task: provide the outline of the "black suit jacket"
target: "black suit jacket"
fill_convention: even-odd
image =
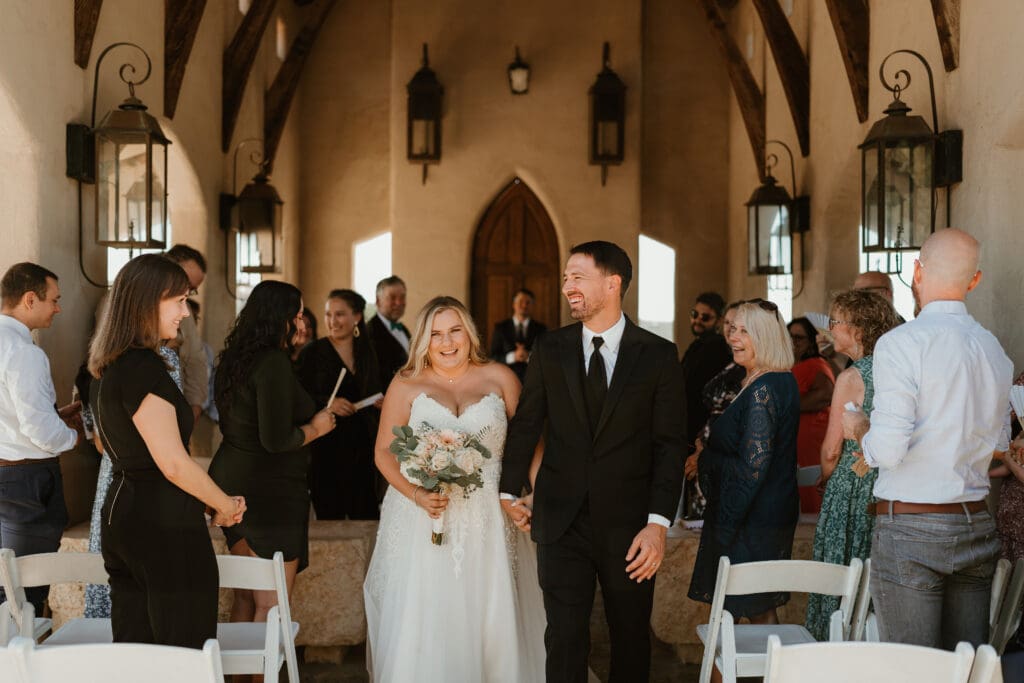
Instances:
[[[492,333],[490,355],[493,360],[504,364],[508,353],[515,351],[516,347],[516,334],[514,320],[510,318],[497,323]],[[525,347],[528,352],[532,351],[535,342],[539,335],[547,331],[546,326],[531,318],[526,330]],[[517,374],[521,382],[525,377],[527,363],[515,362],[507,365]]]
[[[519,404],[509,428],[500,487],[502,492],[518,495],[526,482],[533,451],[543,432],[546,447],[535,485],[532,536],[537,543],[555,543],[568,529],[586,500],[595,533],[614,545],[628,544],[647,523],[648,514],[656,513],[672,521],[680,498],[686,449],[684,383],[675,345],[634,325],[627,319],[610,386],[596,433],[591,434],[584,398],[584,370],[581,323],[546,333],[534,349]]]
[[[378,315],[374,315],[368,323],[368,327],[375,354],[379,365],[379,375],[380,381],[385,391],[396,373],[404,366],[408,359],[408,354],[381,319]],[[409,337],[408,329],[401,325],[402,331]]]

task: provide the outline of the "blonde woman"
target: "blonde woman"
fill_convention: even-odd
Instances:
[[[489,362],[482,351],[477,331],[465,306],[452,297],[436,297],[421,310],[412,335],[409,360],[392,381],[384,400],[375,450],[375,463],[389,484],[382,508],[377,542],[364,587],[368,632],[368,667],[374,681],[417,681],[423,683],[458,681],[519,682],[542,681],[544,668],[543,637],[545,622],[533,551],[526,538],[506,521],[499,503],[498,484],[508,420],[516,409],[520,392],[519,380],[506,365]],[[477,437],[492,453],[483,466],[484,486],[467,498],[443,496],[405,478],[390,447],[395,426],[457,430]],[[440,547],[431,543],[432,521],[444,515],[444,542]]]
[[[705,451],[699,461],[699,473],[709,500],[688,597],[701,602],[711,603],[720,556],[728,556],[733,564],[766,560],[789,559],[799,511],[797,480],[796,440],[800,413],[799,390],[791,371],[794,360],[791,339],[774,303],[757,299],[740,306],[728,339],[736,363],[746,370],[740,393],[713,425]],[[777,623],[776,608],[788,602],[788,593],[774,593],[727,597],[725,606],[735,618],[746,617],[753,623]]]

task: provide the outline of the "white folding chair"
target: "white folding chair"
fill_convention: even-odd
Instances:
[[[721,557],[712,603],[709,624],[697,626],[697,634],[705,646],[699,681],[705,683],[710,681],[713,666],[717,666],[725,683],[734,683],[737,677],[763,676],[768,635],[777,635],[787,644],[814,643],[815,639],[804,626],[792,624],[766,625],[735,625],[733,616],[724,608],[725,596],[784,591],[816,593],[841,597],[840,606],[830,618],[830,640],[840,641],[849,630],[863,562],[855,558],[849,566],[802,560],[787,560],[756,562],[732,565],[727,557]]]
[[[50,629],[49,620],[35,619],[32,604],[27,602],[24,589],[63,583],[83,583],[106,584],[109,580],[100,554],[91,553],[53,552],[16,557],[8,550],[0,550],[0,562],[5,590],[8,596],[7,608],[13,622],[17,626],[19,635],[37,640]],[[109,643],[112,639],[109,619],[93,619],[77,618],[67,622],[45,640],[45,646],[89,643]],[[0,617],[0,630],[4,620]]]
[[[1000,658],[993,647],[984,644],[978,647],[970,674],[969,683],[1003,683]]]
[[[1010,577],[1012,566],[1008,559],[1000,558],[997,563],[993,574],[991,590],[989,623],[990,627],[990,635],[995,630],[998,620]]]
[[[995,625],[990,632],[989,643],[1000,656],[1004,652],[1007,644],[1016,632],[1021,621],[1022,605],[1024,605],[1024,559],[1018,559],[1014,565],[1013,571],[999,610]]]
[[[19,655],[19,651],[13,646],[24,641],[33,642],[15,635],[10,644],[0,645],[0,681],[7,683],[30,683],[26,673],[23,669],[22,659]]]
[[[845,640],[856,641],[865,640],[865,630],[871,604],[870,584],[870,576],[871,560],[869,558],[863,561],[863,567],[856,599],[853,610],[853,615],[848,636]]]
[[[220,645],[224,674],[263,674],[265,683],[276,683],[282,662],[287,664],[289,682],[300,681],[294,642],[299,626],[291,617],[284,571],[283,553],[276,552],[272,560],[226,555],[217,556],[221,587],[254,590],[273,590],[277,592],[278,605],[270,609],[266,623],[218,623],[217,639]]]
[[[818,481],[821,475],[822,469],[820,465],[815,465],[813,466],[799,467],[797,471],[797,482],[799,487],[814,486]]]
[[[967,683],[975,653],[970,644],[961,641],[954,652],[912,645],[856,642],[801,644],[784,647],[780,639],[773,634],[769,637],[764,683],[818,683],[823,680],[832,683],[862,683],[866,681],[882,681],[889,683]]]
[[[207,640],[202,650],[187,648],[141,644],[89,644],[35,649],[33,641],[26,638],[16,638],[8,648],[13,653],[26,674],[25,681],[35,683],[136,683],[224,683],[217,640]]]

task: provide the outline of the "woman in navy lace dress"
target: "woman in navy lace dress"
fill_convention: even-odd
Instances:
[[[800,506],[796,477],[796,441],[799,418],[799,390],[792,375],[793,353],[790,338],[773,302],[759,301],[742,304],[737,313],[735,326],[728,338],[737,364],[746,369],[742,390],[712,427],[705,453],[699,460],[699,472],[708,504],[688,597],[710,604],[715,586],[719,559],[726,555],[733,564],[767,560],[789,559]],[[735,618],[748,617],[752,623],[778,623],[775,609],[789,601],[787,592],[729,597],[724,605]]]

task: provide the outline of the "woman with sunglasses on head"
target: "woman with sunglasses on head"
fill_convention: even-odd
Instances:
[[[827,428],[835,378],[830,364],[821,355],[816,342],[817,332],[813,324],[805,316],[792,319],[788,326],[796,361],[792,370],[800,391],[800,421],[797,441],[798,463],[800,467],[819,465],[821,445]],[[821,497],[814,485],[800,488],[801,508],[802,513],[818,513],[821,505]]]
[[[796,476],[796,440],[799,416],[799,392],[791,370],[793,362],[792,344],[774,303],[759,300],[740,305],[728,340],[736,363],[746,372],[740,392],[712,426],[709,440],[699,461],[699,475],[709,486],[704,490],[708,503],[688,597],[708,604],[712,602],[720,557],[727,556],[733,564],[790,558],[793,536],[800,512]],[[777,623],[776,608],[788,602],[788,593],[766,593],[727,597],[725,606],[736,619],[746,617],[753,623]]]
[[[901,322],[890,302],[880,295],[866,290],[851,290],[837,294],[831,306],[829,325],[836,351],[849,356],[853,363],[836,378],[827,430],[820,452],[822,471],[820,488],[825,488],[813,544],[813,560],[846,565],[854,558],[866,559],[870,555],[871,537],[875,516],[868,513],[868,505],[873,501],[872,490],[879,470],[856,469],[853,464],[864,461],[853,454],[861,449],[859,442],[844,438],[842,420],[846,405],[852,402],[870,416],[873,403],[873,350],[878,339]],[[838,597],[810,594],[806,624],[809,631],[819,640],[828,640],[830,615],[840,606]]]
[[[90,347],[88,368],[95,379],[90,389],[98,436],[113,465],[112,481],[102,509],[101,533],[104,564],[110,579],[112,640],[201,648],[207,639],[216,637],[218,570],[203,511],[210,507],[214,522],[227,528],[241,521],[246,508],[244,498],[228,496],[187,453],[194,412],[171,377],[168,364],[160,354],[161,342],[176,338],[181,320],[189,315],[185,300],[190,284],[183,268],[159,254],[137,256],[119,271]]]

